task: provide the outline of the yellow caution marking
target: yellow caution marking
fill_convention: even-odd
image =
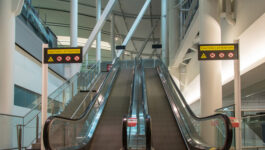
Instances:
[[[217,150],[215,149],[217,148],[213,147],[208,150]]]
[[[51,57],[49,57],[48,62],[54,62],[53,58]]]
[[[201,57],[201,59],[206,59],[207,57],[204,52]]]
[[[234,51],[235,50],[235,46],[233,45],[225,45],[215,46],[211,46],[207,45],[209,46],[200,46],[200,51],[226,51],[224,50]]]
[[[51,49],[49,50],[48,48],[47,54],[80,54],[81,52],[81,50],[79,49]]]

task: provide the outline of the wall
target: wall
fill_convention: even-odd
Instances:
[[[16,43],[33,56],[40,61],[41,61],[42,57],[42,47],[43,41],[33,32],[33,28],[31,28],[29,24],[25,24],[20,17],[16,17],[16,32],[15,30],[16,36],[16,40],[15,38]],[[63,64],[59,64],[55,65],[50,65],[48,66],[62,76],[64,76],[64,66]]]
[[[15,59],[14,66],[14,84],[15,84],[27,89],[39,94],[41,94],[41,85],[42,74],[41,63],[35,59],[23,50],[20,47],[16,46],[16,50],[14,54],[14,61]],[[63,79],[52,71],[50,70],[49,69],[48,80],[48,94],[49,94],[59,87],[60,85],[64,83],[64,79]],[[22,108],[17,111],[17,105],[14,109],[13,113],[16,115],[23,115],[22,111],[23,112],[25,112],[29,109]]]

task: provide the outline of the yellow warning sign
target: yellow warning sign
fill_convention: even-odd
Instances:
[[[80,54],[81,53],[81,49],[80,48],[78,49],[48,49],[47,54]]]
[[[49,57],[48,62],[54,62],[53,58],[51,57]]]
[[[201,57],[201,59],[206,59],[207,57],[204,52]]]
[[[209,45],[205,46],[201,45],[200,47],[200,51],[226,51],[226,50],[230,51],[234,51],[235,49],[235,45]]]

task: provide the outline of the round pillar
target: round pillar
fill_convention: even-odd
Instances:
[[[1,0],[0,3],[0,33],[0,43],[1,47],[0,62],[0,93],[1,97],[0,102],[0,113],[10,114],[11,112],[12,106],[14,102],[14,92],[13,71],[13,61],[15,46],[15,14],[12,10],[12,1],[10,0]]]
[[[213,115],[216,109],[222,107],[222,91],[221,68],[221,61],[200,61],[200,76],[201,98],[201,115],[206,116]],[[221,43],[221,31],[219,21],[219,1],[207,0],[199,1],[199,16],[200,24],[199,22],[200,40],[200,44],[217,44]],[[202,125],[202,136],[204,137],[208,144],[215,145],[215,131],[213,127],[212,128],[208,121],[205,125]]]

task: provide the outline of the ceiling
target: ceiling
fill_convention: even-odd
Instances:
[[[57,36],[69,36],[70,12],[70,0],[33,0],[32,4],[39,13],[39,15],[42,19],[52,30]],[[145,40],[148,36],[151,31],[152,27],[157,23],[159,23],[146,46],[143,54],[152,54],[153,50],[152,50],[151,46],[154,42],[159,43],[160,41],[160,23],[158,22],[160,18],[160,0],[153,0],[150,5],[148,9],[145,13],[145,15],[134,34],[131,41],[127,44],[126,50],[135,52],[139,50],[142,46]],[[124,38],[127,34],[136,17],[140,11],[145,1],[143,0],[117,0],[114,7],[113,12],[115,15],[115,32],[120,40],[116,41],[116,45],[122,43],[122,38]],[[79,4],[78,11],[79,11],[78,24],[79,28],[78,32],[78,36],[82,38],[88,38],[92,30],[96,23],[96,0],[78,0]],[[110,43],[110,20],[108,19],[104,26],[102,30],[102,40]],[[108,1],[109,0],[102,0],[102,12]]]

